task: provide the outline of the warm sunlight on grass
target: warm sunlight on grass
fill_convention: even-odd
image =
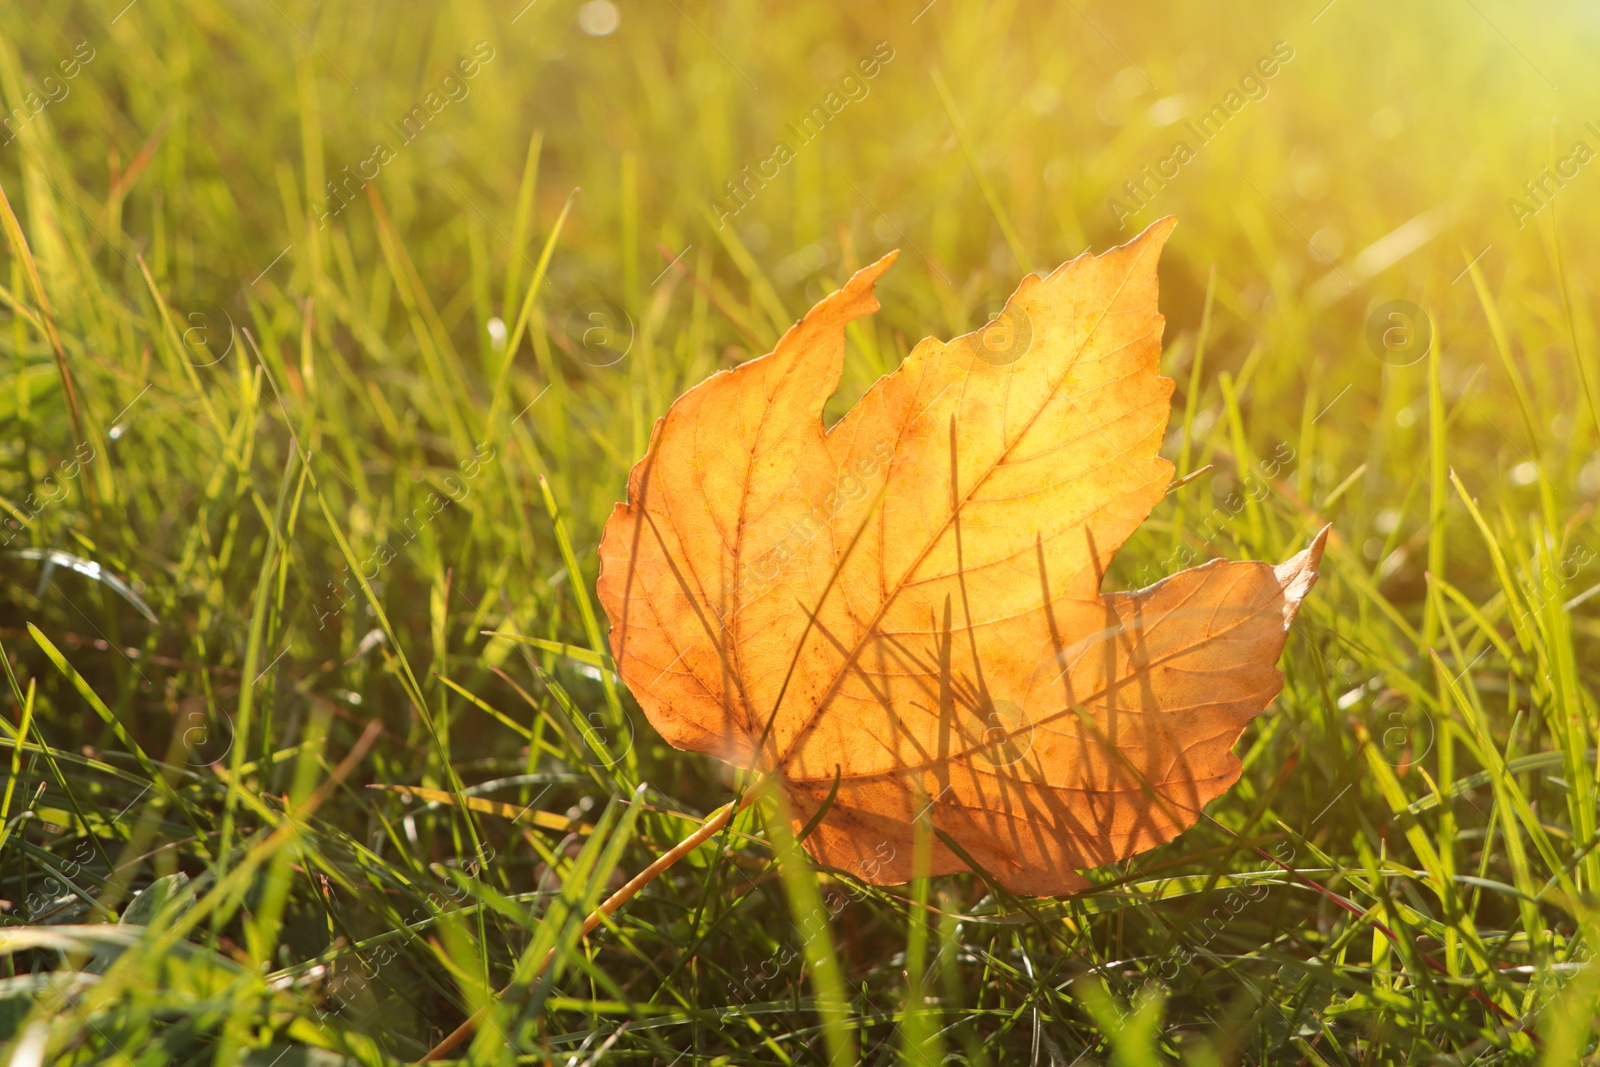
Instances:
[[[1600,683],[1600,215],[1600,18],[1592,4],[1393,4],[848,3],[252,0],[18,0],[0,14],[0,661],[0,1064],[334,1065],[413,1062],[485,1004],[469,1062],[592,1064],[1565,1064],[1596,1056]],[[1239,743],[1245,774],[1194,829],[1059,900],[1015,899],[979,873],[880,887],[807,863],[770,806],[754,803],[585,938],[582,917],[744,785],[716,762],[667,748],[613,672],[595,588],[598,535],[658,417],[689,386],[757,354],[853,270],[899,247],[878,315],[854,323],[833,419],[924,336],[962,333],[991,319],[1022,276],[1121,243],[1166,214],[1180,220],[1160,265],[1165,373],[1177,381],[1166,454],[1182,479],[1114,562],[1107,588],[1136,588],[1213,557],[1283,561],[1332,522],[1321,578],[1284,650],[1285,689]]]

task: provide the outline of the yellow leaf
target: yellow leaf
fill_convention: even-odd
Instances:
[[[602,535],[599,594],[610,619],[613,660],[652,723],[671,744],[774,775],[798,828],[810,819],[839,780],[833,803],[804,845],[817,860],[880,884],[911,878],[913,821],[925,815],[939,832],[930,873],[964,870],[963,852],[1017,893],[1052,896],[1088,886],[1078,871],[1128,857],[1174,838],[1241,773],[1233,744],[1283,684],[1275,665],[1298,605],[1315,580],[1325,533],[1286,564],[1212,561],[1137,592],[1101,593],[1108,561],[1167,492],[1173,467],[1159,456],[1174,383],[1158,375],[1157,257],[1174,223],[1169,218],[1103,256],[1083,255],[1045,277],[1027,276],[996,320],[951,342],[925,339],[829,430],[822,409],[841,378],[847,322],[879,309],[873,290],[894,254],[858,272],[785,334],[772,353],[711,377],[678,399],[659,423]]]

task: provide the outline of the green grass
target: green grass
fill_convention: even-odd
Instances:
[[[0,252],[0,538],[0,776],[0,1060],[12,1064],[380,1064],[412,1060],[507,985],[468,1055],[477,1063],[1513,1063],[1594,1061],[1600,871],[1596,774],[1600,457],[1597,164],[1570,160],[1575,140],[1600,151],[1593,6],[1340,0],[1335,5],[1020,4],[766,5],[737,0],[623,6],[615,34],[588,36],[570,0],[419,3],[15,1],[0,11],[0,88],[15,134],[0,150],[0,183],[15,214]],[[593,591],[597,534],[655,420],[687,386],[754,354],[853,268],[902,246],[873,321],[854,324],[837,413],[926,334],[949,335],[980,323],[1025,273],[1116,243],[1169,212],[1181,221],[1161,267],[1167,373],[1179,381],[1168,451],[1188,480],[1119,556],[1111,582],[1140,585],[1195,558],[1286,558],[1325,520],[1336,536],[1283,659],[1286,690],[1241,741],[1245,775],[1196,828],[1064,901],[1011,900],[972,874],[882,890],[804,864],[758,805],[582,940],[581,915],[733,794],[726,769],[666,748],[608,670]],[[1222,101],[1281,40],[1294,54],[1119,230],[1123,184],[1170,160],[1183,123]],[[893,53],[817,137],[774,165],[775,144],[883,41]],[[1366,339],[1373,308],[1394,299],[1427,308],[1434,344],[1380,359]],[[781,168],[723,228],[713,201],[747,167]],[[1527,221],[1506,204],[1563,159],[1578,171]],[[410,144],[396,129],[432,92],[437,106]],[[365,166],[372,186],[328,204],[327,189]]]

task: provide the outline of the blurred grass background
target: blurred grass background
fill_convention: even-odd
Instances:
[[[0,1053],[9,1063],[374,1064],[413,1060],[510,982],[467,1056],[479,1063],[1570,1063],[1594,1055],[1596,838],[1597,270],[1600,12],[1583,3],[1037,4],[826,5],[407,2],[14,3],[0,11],[0,185],[6,196],[0,363],[0,638],[8,679],[0,723]],[[1336,527],[1323,576],[1284,655],[1285,694],[1244,736],[1245,776],[1198,828],[1064,902],[1012,901],[970,875],[885,892],[775,857],[755,813],[655,884],[591,939],[575,937],[581,913],[729,796],[725,770],[665,748],[609,673],[591,595],[599,528],[669,401],[709,373],[766,351],[787,324],[860,265],[902,247],[874,319],[854,324],[837,413],[924,336],[980,325],[1023,275],[1120,242],[1167,213],[1181,220],[1161,266],[1167,373],[1179,381],[1168,452],[1189,476],[1120,555],[1112,582],[1141,585],[1195,558],[1287,558],[1323,520]],[[1204,145],[1186,126],[1220,104],[1229,118]],[[828,122],[804,145],[788,131],[820,106]],[[515,982],[555,947],[549,978]]]

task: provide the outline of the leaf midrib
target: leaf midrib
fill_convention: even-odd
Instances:
[[[1002,465],[1015,447],[1023,440],[1067,380],[1125,288],[1135,270],[1148,253],[1141,249],[1141,254],[1127,270],[1062,373],[1015,438],[970,486],[912,563],[896,581],[867,625],[863,627],[854,647],[834,675],[823,695],[784,750],[772,763],[779,772],[786,766],[796,747],[810,735],[840,689],[844,680],[885,614],[909,579],[938,545],[977,490]],[[811,615],[818,615],[835,583],[831,583]],[[780,707],[775,705],[771,716],[775,719]],[[797,659],[802,650],[798,647],[794,652]],[[843,419],[833,429],[845,423]]]

